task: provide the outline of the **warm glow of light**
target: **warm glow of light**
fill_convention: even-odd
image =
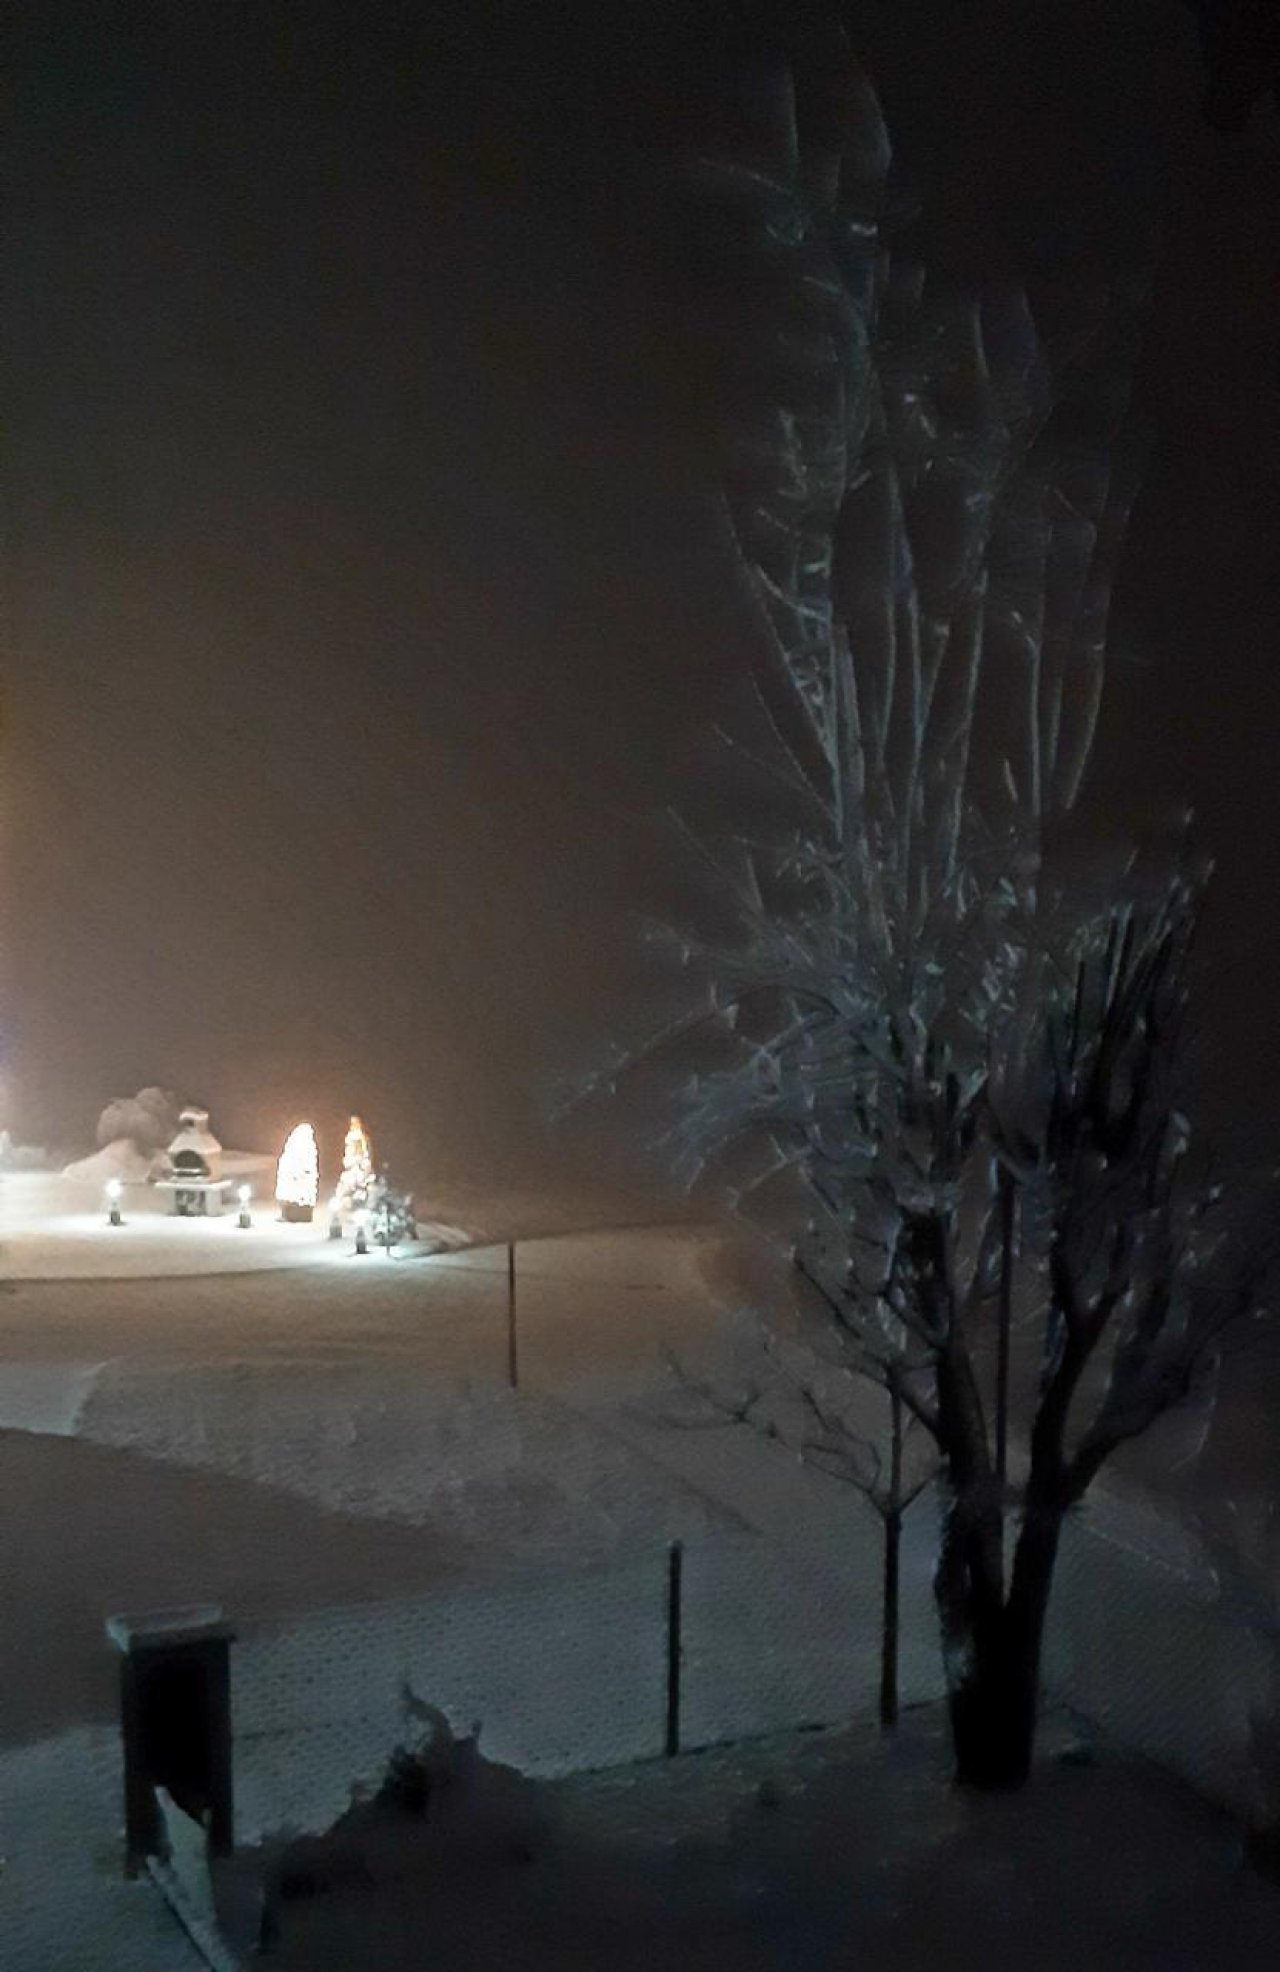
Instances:
[[[123,1188],[122,1183],[119,1179],[113,1178],[107,1181],[105,1188],[106,1197],[112,1202],[118,1201],[121,1197]]]
[[[360,1118],[353,1114],[344,1142],[343,1165],[336,1194],[344,1207],[364,1205],[374,1175],[370,1141]]]
[[[289,1134],[278,1162],[276,1196],[279,1203],[314,1208],[318,1197],[318,1154],[314,1129],[308,1122],[296,1126]]]
[[[237,1196],[239,1203],[243,1206],[247,1206],[250,1201],[252,1195],[251,1186],[247,1184],[243,1184],[238,1187]]]

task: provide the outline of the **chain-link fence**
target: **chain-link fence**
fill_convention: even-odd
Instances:
[[[645,1549],[585,1571],[545,1573],[459,1586],[391,1603],[337,1609],[241,1633],[232,1653],[237,1838],[246,1843],[282,1826],[319,1830],[345,1809],[353,1786],[375,1782],[412,1725],[406,1693],[441,1711],[457,1733],[480,1724],[485,1755],[543,1778],[659,1756],[670,1744],[674,1718],[681,1750],[807,1725],[832,1724],[875,1711],[881,1647],[879,1526],[866,1515],[850,1515],[847,1549],[787,1549],[758,1537],[705,1535],[681,1548],[678,1649],[672,1657],[670,1548]],[[1065,1531],[1045,1641],[1045,1700],[1067,1706],[1117,1744],[1158,1761],[1238,1812],[1249,1813],[1257,1797],[1250,1752],[1250,1713],[1266,1701],[1269,1644],[1221,1600],[1211,1571],[1160,1520],[1107,1502],[1073,1520]],[[944,1689],[931,1584],[937,1505],[924,1499],[908,1518],[903,1548],[899,1686],[904,1705],[940,1698]],[[675,1710],[670,1683],[673,1663],[679,1668]]]
[[[659,1756],[667,1746],[671,1714],[671,1550],[634,1552],[598,1568],[450,1588],[393,1603],[330,1610],[287,1623],[242,1631],[233,1649],[232,1687],[237,1837],[246,1843],[283,1826],[314,1830],[329,1824],[349,1803],[352,1785],[375,1781],[413,1721],[404,1708],[406,1692],[444,1713],[455,1732],[481,1724],[484,1753],[532,1775],[550,1776]],[[701,1538],[682,1547],[677,1661],[679,1746],[685,1749],[796,1726],[835,1723],[874,1706],[878,1682],[880,1614],[876,1529],[850,1539],[847,1555],[780,1553],[772,1543],[748,1536]],[[904,1703],[935,1696],[940,1688],[940,1666],[929,1602],[924,1529],[905,1544],[901,1678]]]

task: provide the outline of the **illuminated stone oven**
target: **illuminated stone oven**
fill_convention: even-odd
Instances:
[[[159,1182],[159,1188],[171,1193],[173,1213],[178,1216],[208,1216],[220,1214],[225,1207],[229,1184],[222,1174],[222,1144],[210,1133],[208,1111],[188,1106],[181,1111],[178,1131],[167,1151],[168,1175]]]

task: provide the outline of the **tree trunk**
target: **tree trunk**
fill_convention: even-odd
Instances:
[[[883,1515],[883,1567],[881,1673],[879,1707],[879,1720],[882,1728],[889,1729],[897,1723],[899,1710],[898,1665],[900,1622],[900,1571],[901,1515],[894,1510]]]
[[[949,1693],[949,1709],[957,1784],[985,1791],[1010,1790],[1024,1785],[1030,1774],[1037,1711],[1038,1661],[1030,1664],[1025,1651],[1012,1646],[1006,1617],[1000,1618],[992,1634],[975,1636],[970,1665]]]
[[[1008,1603],[1002,1603],[984,1576],[979,1540],[973,1529],[950,1524],[958,1509],[950,1508],[935,1586],[942,1626],[956,1781],[962,1785],[989,1791],[1018,1788],[1030,1775],[1038,1713],[1042,1640],[1061,1526],[1061,1512],[1029,1513],[1020,1535]]]

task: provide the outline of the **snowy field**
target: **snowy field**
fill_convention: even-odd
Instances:
[[[0,1176],[0,1265],[7,1280],[94,1280],[192,1277],[288,1268],[338,1267],[356,1258],[351,1237],[331,1242],[323,1211],[312,1224],[284,1224],[272,1196],[273,1160],[252,1154],[231,1155],[224,1161],[228,1178],[251,1185],[248,1228],[238,1225],[238,1206],[213,1217],[184,1219],[170,1214],[165,1195],[143,1184],[126,1186],[121,1199],[122,1225],[111,1227],[101,1188],[42,1173],[7,1173]],[[423,1225],[424,1248],[461,1246],[469,1241],[465,1226]]]
[[[0,1961],[8,1972],[189,1962],[146,1895],[119,1884],[118,1668],[102,1637],[107,1614],[212,1600],[246,1623],[279,1622],[290,1635],[307,1611],[380,1602],[555,1559],[560,1566],[741,1519],[677,1459],[674,1467],[606,1420],[620,1391],[637,1389],[652,1372],[659,1340],[689,1340],[716,1319],[699,1284],[700,1233],[637,1232],[527,1242],[519,1248],[521,1391],[507,1390],[505,1250],[357,1258],[306,1227],[239,1231],[232,1222],[105,1225],[93,1211],[66,1212],[56,1190],[6,1181],[7,1271],[0,1303],[0,1487],[11,1504],[0,1532],[0,1573],[8,1586],[0,1632],[0,1851],[9,1857],[0,1905]],[[482,1237],[504,1208],[456,1212],[457,1233]],[[539,1201],[521,1200],[510,1219],[526,1233],[540,1224]]]
[[[0,1276],[9,1281],[194,1277],[281,1268],[336,1267],[356,1259],[349,1230],[342,1241],[330,1242],[323,1206],[312,1225],[285,1225],[273,1199],[274,1159],[260,1153],[226,1153],[224,1171],[233,1182],[251,1184],[250,1228],[239,1228],[236,1208],[212,1218],[178,1219],[170,1214],[165,1195],[142,1183],[126,1185],[121,1201],[122,1226],[109,1226],[103,1187],[44,1172],[0,1172]],[[421,1246],[402,1248],[401,1256],[476,1247],[509,1239],[530,1240],[621,1226],[681,1223],[680,1210],[665,1198],[620,1200],[611,1195],[556,1195],[528,1189],[485,1194],[479,1187],[456,1186],[419,1202]]]
[[[738,1474],[706,1474],[703,1449],[635,1420],[617,1429],[618,1397],[642,1389],[661,1341],[689,1343],[716,1318],[697,1282],[700,1234],[638,1232],[523,1244],[519,1250],[520,1393],[506,1388],[506,1253],[497,1249],[437,1258],[369,1258],[235,1275],[10,1281],[0,1300],[0,1484],[25,1510],[6,1518],[0,1542],[6,1579],[31,1584],[0,1625],[0,1735],[11,1738],[112,1715],[116,1698],[101,1623],[112,1612],[215,1600],[242,1622],[385,1598],[534,1562],[564,1567],[742,1519],[725,1495]]]
[[[871,1629],[878,1575],[876,1526],[841,1487],[745,1430],[673,1426],[664,1348],[708,1367],[726,1361],[726,1310],[751,1274],[717,1229],[688,1224],[531,1239],[540,1211],[526,1200],[516,1260],[520,1390],[507,1388],[506,1252],[502,1247],[358,1258],[317,1229],[151,1221],[110,1230],[90,1213],[12,1211],[17,1194],[6,1180],[10,1268],[0,1299],[0,1486],[22,1509],[5,1515],[0,1565],[12,1593],[0,1631],[0,1737],[7,1799],[46,1786],[85,1796],[70,1820],[52,1797],[30,1807],[31,1822],[79,1831],[88,1800],[112,1797],[102,1778],[118,1700],[102,1620],[114,1612],[215,1601],[242,1626],[248,1818],[265,1827],[296,1785],[297,1818],[320,1827],[388,1749],[400,1671],[457,1715],[491,1720],[490,1749],[548,1773],[594,1756],[592,1734],[619,1759],[651,1746],[661,1710],[660,1564],[666,1540],[690,1542],[689,1729],[706,1737],[761,1730],[783,1717],[828,1718],[873,1692]],[[1146,1679],[1132,1724],[1154,1751],[1184,1719],[1189,1687],[1152,1690]],[[376,1693],[347,1673],[352,1638],[392,1599],[405,1605],[377,1642],[386,1660]],[[932,1532],[926,1504],[908,1542],[908,1580],[929,1637],[919,1676],[937,1675],[926,1588]],[[97,1872],[84,1878],[76,1935],[61,1956],[4,1956],[4,1966],[95,1965],[90,1915]],[[1130,1636],[1120,1621],[1101,1665],[1087,1629],[1073,1647],[1071,1675],[1092,1695]],[[498,1207],[440,1214],[456,1238],[492,1236]],[[35,1878],[10,1866],[7,1910],[36,1909]],[[143,1906],[103,1887],[105,1921],[123,1923]],[[115,1853],[115,1809],[97,1823],[97,1854]],[[153,1922],[146,1918],[136,1963],[151,1963]]]

